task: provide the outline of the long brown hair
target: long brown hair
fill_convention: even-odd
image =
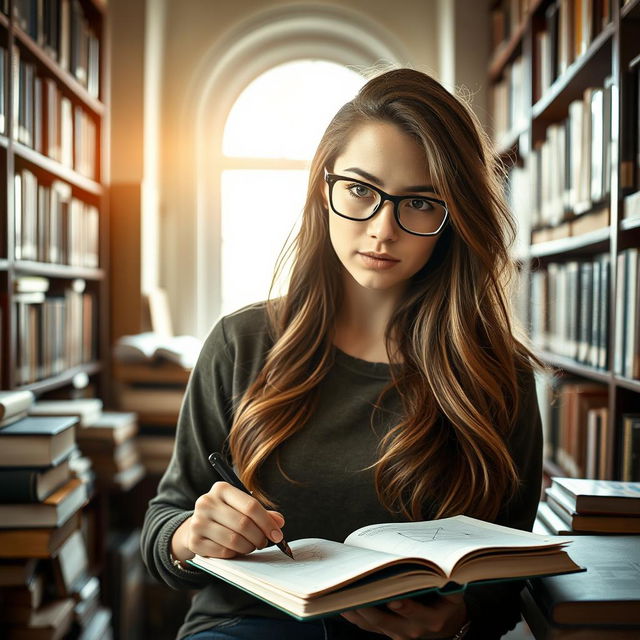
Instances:
[[[520,409],[521,372],[544,366],[526,344],[524,333],[514,320],[509,303],[514,266],[508,252],[516,230],[504,198],[501,180],[505,173],[472,111],[425,73],[406,68],[393,69],[369,80],[354,98],[338,111],[323,135],[312,162],[301,228],[290,248],[291,274],[287,295],[268,302],[269,321],[274,343],[260,372],[239,402],[229,438],[229,449],[245,484],[270,506],[274,504],[259,487],[259,469],[283,441],[303,426],[315,407],[318,386],[333,364],[333,333],[336,308],[342,296],[342,268],[329,240],[328,213],[322,200],[323,168],[331,169],[353,133],[363,122],[393,122],[424,148],[433,185],[449,206],[450,218],[426,266],[412,278],[405,301],[395,310],[386,332],[387,349],[399,354],[399,364],[391,364],[392,384],[401,394],[405,418],[381,438],[374,476],[379,500],[390,511],[411,519],[422,519],[427,502],[435,506],[435,518],[462,513],[491,520],[518,485],[517,470],[505,444]]]

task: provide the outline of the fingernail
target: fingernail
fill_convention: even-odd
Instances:
[[[283,536],[282,532],[278,530],[273,530],[271,533],[271,538],[274,542],[278,542],[282,540]]]

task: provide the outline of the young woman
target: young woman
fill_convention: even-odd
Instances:
[[[431,600],[407,599],[383,606],[357,609],[325,620],[300,623],[242,591],[183,564],[194,555],[230,558],[281,540],[317,537],[341,541],[359,526],[396,520],[426,520],[461,514],[524,529],[533,525],[541,484],[541,431],[532,370],[543,365],[527,347],[512,318],[507,287],[514,268],[507,252],[515,230],[503,197],[498,163],[471,111],[428,75],[411,69],[394,69],[369,80],[354,99],[341,108],[327,128],[312,162],[301,228],[295,242],[290,286],[285,297],[250,306],[221,319],[210,333],[191,376],[179,419],[174,455],[146,514],[142,544],[145,562],[152,573],[172,587],[198,589],[178,637],[202,640],[238,638],[310,639],[335,638],[497,638],[517,623],[519,583],[470,586],[465,593]],[[218,480],[207,460],[209,453],[224,449],[252,496]]]

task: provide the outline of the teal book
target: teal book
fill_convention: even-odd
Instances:
[[[74,416],[63,416],[61,417],[26,417],[0,430],[0,466],[11,467],[41,467],[58,464],[68,456],[70,452],[75,446],[75,427],[79,419]]]
[[[197,555],[188,563],[245,591],[300,620],[307,620],[335,614],[349,609],[427,593],[449,593],[462,590],[469,583],[503,580],[517,580],[533,576],[561,574],[581,570],[565,550],[568,541],[510,528],[460,515],[432,521],[376,524],[360,528],[349,535],[343,543],[322,539],[302,539],[289,542],[294,560],[275,547],[257,550],[248,555],[230,559],[207,558]]]

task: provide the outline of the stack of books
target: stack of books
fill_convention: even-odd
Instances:
[[[80,398],[67,400],[49,400],[36,402],[29,411],[30,415],[45,415],[56,416],[65,415],[76,416],[79,421],[76,438],[82,456],[88,458],[98,487],[115,487],[125,491],[131,489],[144,475],[144,468],[141,464],[135,437],[138,430],[136,413],[127,412],[104,412],[102,400],[95,398]]]
[[[137,417],[135,413],[127,412],[102,412],[101,416],[86,426],[80,428],[78,432],[78,443],[82,452],[91,459],[96,475],[97,486],[117,488],[122,491],[127,491],[133,488],[145,475],[145,468],[141,463],[137,438],[138,428]]]
[[[547,500],[539,504],[537,518],[549,533],[557,535],[596,533],[640,534],[640,482],[625,482],[571,478],[553,477],[551,486],[545,490]],[[640,537],[636,540],[640,548]]]
[[[137,412],[141,425],[149,425],[175,427],[190,373],[198,357],[202,344],[196,337],[186,335],[165,337],[152,331],[139,334],[121,337],[113,348],[114,364],[113,370],[119,410]]]
[[[60,638],[72,632],[79,637],[108,637],[111,613],[99,607],[100,581],[88,571],[87,548],[82,532],[83,510],[89,499],[89,485],[73,472],[72,459],[77,450],[75,430],[80,418],[76,415],[30,415],[37,412],[33,394],[26,391],[2,391],[0,395],[0,412],[4,417],[4,425],[0,430],[0,584],[2,608],[0,617],[6,624],[7,638]],[[96,636],[98,627],[104,631],[103,636]]]
[[[560,640],[637,640],[640,636],[640,538],[634,536],[582,535],[572,539],[570,551],[573,560],[586,568],[585,572],[532,578],[527,581],[527,587],[521,593],[523,616],[536,638]],[[558,536],[559,542],[570,539]]]

